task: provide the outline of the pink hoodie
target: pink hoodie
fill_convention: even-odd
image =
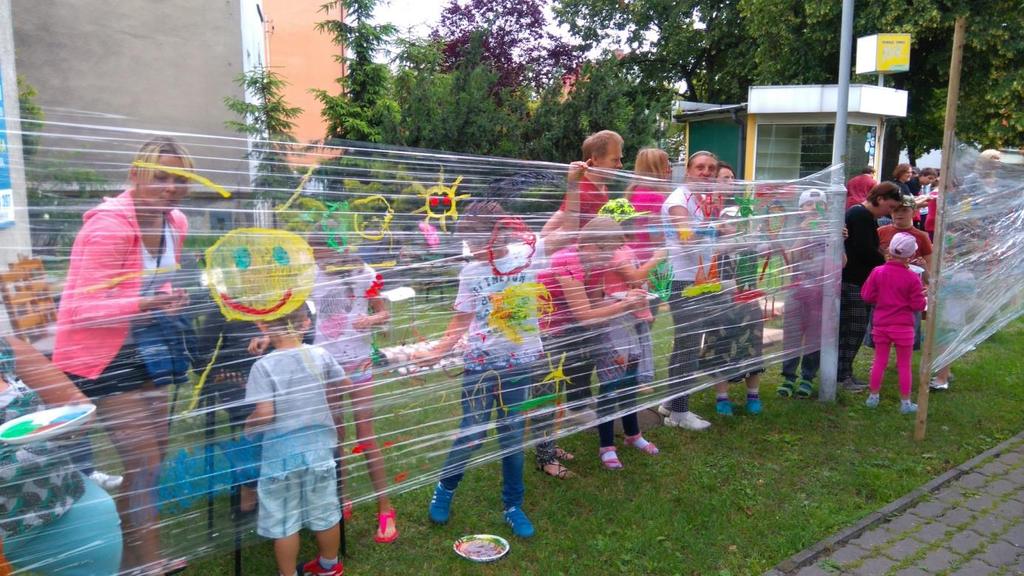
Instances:
[[[923,293],[921,281],[917,274],[910,270],[901,261],[891,260],[886,263],[873,269],[861,290],[861,296],[866,303],[875,306],[872,321],[872,327],[889,329],[893,328],[914,330],[914,312],[925,310],[926,299]]]
[[[74,375],[94,379],[102,373],[120,350],[127,337],[133,316],[138,314],[143,267],[141,233],[135,217],[131,188],[114,198],[104,198],[104,202],[83,214],[84,224],[75,239],[71,254],[71,262],[59,307],[53,361],[61,370]],[[179,210],[171,210],[167,216],[176,238],[175,256],[180,259],[181,250],[188,227],[187,218]]]

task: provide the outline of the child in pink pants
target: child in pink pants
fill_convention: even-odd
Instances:
[[[889,357],[890,346],[895,345],[896,349],[901,401],[900,412],[905,415],[917,412],[917,405],[910,401],[912,378],[911,364],[914,338],[914,313],[926,309],[926,292],[918,275],[908,268],[908,262],[917,252],[917,242],[911,234],[901,232],[893,236],[888,249],[890,258],[885,264],[874,269],[863,286],[861,296],[866,303],[874,306],[872,336],[875,343],[875,355],[870,377],[870,394],[866,403],[868,407],[876,407],[879,402],[879,393]]]

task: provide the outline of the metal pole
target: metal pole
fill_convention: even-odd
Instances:
[[[939,319],[935,304],[939,290],[942,260],[944,255],[945,235],[944,200],[951,182],[955,140],[955,131],[960,84],[962,56],[965,39],[966,20],[963,15],[956,19],[951,58],[944,126],[941,171],[935,214],[929,214],[929,218],[935,217],[934,248],[929,275],[929,312],[925,332],[925,337],[919,369],[918,409],[914,435],[916,441],[922,441],[926,432],[930,380],[933,368],[935,338]]]
[[[834,281],[828,282],[823,290],[821,360],[819,399],[826,402],[834,402],[836,398],[838,367],[838,345],[840,305],[840,281],[842,256],[844,250],[841,226],[834,226],[828,244],[825,273],[827,278]],[[854,0],[843,0],[840,55],[838,75],[837,107],[831,165],[845,164],[846,155],[848,103],[851,62]],[[841,196],[833,193],[830,203],[829,212],[834,221],[840,220],[845,208],[845,202],[836,200]],[[843,188],[845,170],[834,170],[832,178],[833,189]]]

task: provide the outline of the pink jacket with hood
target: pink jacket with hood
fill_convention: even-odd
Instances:
[[[71,254],[71,262],[59,307],[53,361],[63,372],[91,379],[97,378],[107,367],[122,347],[128,335],[132,320],[139,311],[143,264],[141,232],[137,224],[131,188],[113,198],[104,198],[104,202],[83,214],[84,224],[75,239]],[[175,238],[175,257],[180,261],[181,250],[188,228],[187,218],[177,209],[166,214]]]

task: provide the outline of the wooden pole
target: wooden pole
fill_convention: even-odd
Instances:
[[[925,340],[919,370],[918,409],[914,434],[915,441],[923,440],[926,432],[930,381],[933,368],[935,339],[939,317],[937,311],[936,302],[939,289],[944,248],[945,225],[944,212],[945,200],[952,184],[951,169],[953,163],[955,140],[955,129],[960,86],[962,56],[965,40],[966,20],[965,16],[959,16],[955,23],[949,78],[943,137],[941,172],[935,214],[929,214],[929,218],[935,218],[934,235],[935,240],[928,287],[930,313],[926,326]]]

